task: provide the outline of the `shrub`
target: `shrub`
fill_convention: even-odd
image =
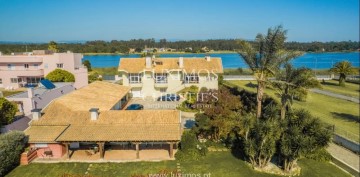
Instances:
[[[196,137],[195,133],[194,133],[191,131],[185,131],[183,135],[182,136],[181,141],[179,145],[179,149],[175,155],[175,158],[180,161],[184,161],[199,160],[201,157],[206,155],[207,151],[207,150],[206,146],[201,144]]]
[[[22,153],[27,142],[26,137],[23,132],[17,131],[13,131],[8,133],[0,135],[0,176],[3,176],[19,165],[20,159],[20,154]]]
[[[326,161],[330,161],[332,158],[331,154],[328,152],[323,148],[317,150],[312,153],[305,155],[306,158],[311,159],[318,161],[322,161],[320,162]]]
[[[4,98],[0,98],[0,126],[6,124],[4,125],[11,123],[17,111],[17,105],[11,102]]]
[[[56,69],[54,70],[47,75],[46,78],[47,79],[53,82],[75,82],[75,78],[73,74],[65,70],[60,69]]]

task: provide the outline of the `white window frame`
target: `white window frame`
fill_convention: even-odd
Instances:
[[[142,83],[142,74],[140,73],[129,73],[129,83],[132,84],[138,83]]]
[[[13,83],[18,83],[18,78],[10,78],[10,82]]]
[[[155,83],[168,83],[168,74],[166,73],[155,73]]]
[[[34,69],[38,69],[38,66],[40,65],[36,64],[33,64]]]
[[[188,74],[184,75],[184,82],[186,83],[190,83],[194,84],[195,83],[199,83],[199,75],[196,73],[190,73],[192,74]]]
[[[24,64],[24,68],[27,69],[29,69],[29,64]]]
[[[62,70],[63,66],[63,63],[57,63],[56,66],[57,64],[57,68],[61,68]]]
[[[7,67],[8,65],[8,70],[15,70],[15,65],[13,64],[8,64]]]

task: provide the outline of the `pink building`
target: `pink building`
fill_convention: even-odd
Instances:
[[[15,89],[26,86],[28,84],[36,84],[50,72],[57,68],[66,70],[74,74],[75,79],[74,88],[80,88],[86,86],[88,83],[88,79],[87,68],[82,65],[82,61],[83,55],[81,54],[69,52],[65,53],[51,53],[50,51],[42,50],[35,50],[31,53],[24,54],[2,55],[0,52],[0,87],[8,89]]]

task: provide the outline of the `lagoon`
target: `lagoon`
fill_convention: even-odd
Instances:
[[[307,67],[313,69],[328,69],[332,67],[334,63],[339,61],[346,60],[350,61],[355,67],[359,67],[359,63],[360,53],[358,52],[353,52],[343,53],[337,52],[339,53],[307,53],[299,57],[295,58],[292,62],[296,67]],[[112,67],[118,67],[120,58],[136,58],[141,56],[138,54],[131,54],[129,55],[85,55],[83,60],[89,60],[93,68],[97,68]],[[215,53],[211,54],[208,54],[212,57],[222,57],[223,67],[226,68],[247,68],[243,58],[236,53]],[[160,54],[160,57],[185,57],[189,58],[196,57],[205,57],[206,54],[200,54],[184,53],[182,54]]]

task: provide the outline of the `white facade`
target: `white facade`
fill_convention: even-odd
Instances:
[[[208,89],[218,89],[218,74],[211,72],[205,72],[208,68],[197,67],[195,72],[187,73],[188,71],[192,71],[191,63],[189,62],[194,60],[186,60],[186,66],[187,70],[185,71],[184,60],[181,56],[179,59],[176,59],[177,67],[176,69],[172,68],[165,68],[170,64],[166,64],[167,61],[174,63],[174,61],[163,59],[159,62],[165,63],[162,66],[160,65],[153,66],[149,60],[149,58],[145,59],[143,64],[144,68],[142,72],[133,72],[122,69],[122,66],[120,66],[120,72],[122,76],[123,86],[131,86],[131,92],[133,97],[157,97],[162,94],[171,93],[176,93],[181,90],[187,87],[194,85],[200,89],[204,87]],[[210,63],[211,59],[207,58],[200,62]],[[217,69],[222,71],[222,67],[221,64],[216,66],[221,68]],[[131,60],[128,60],[126,64],[130,66]],[[160,72],[156,67],[161,68],[163,72]],[[139,59],[138,61],[133,63],[139,65]]]

